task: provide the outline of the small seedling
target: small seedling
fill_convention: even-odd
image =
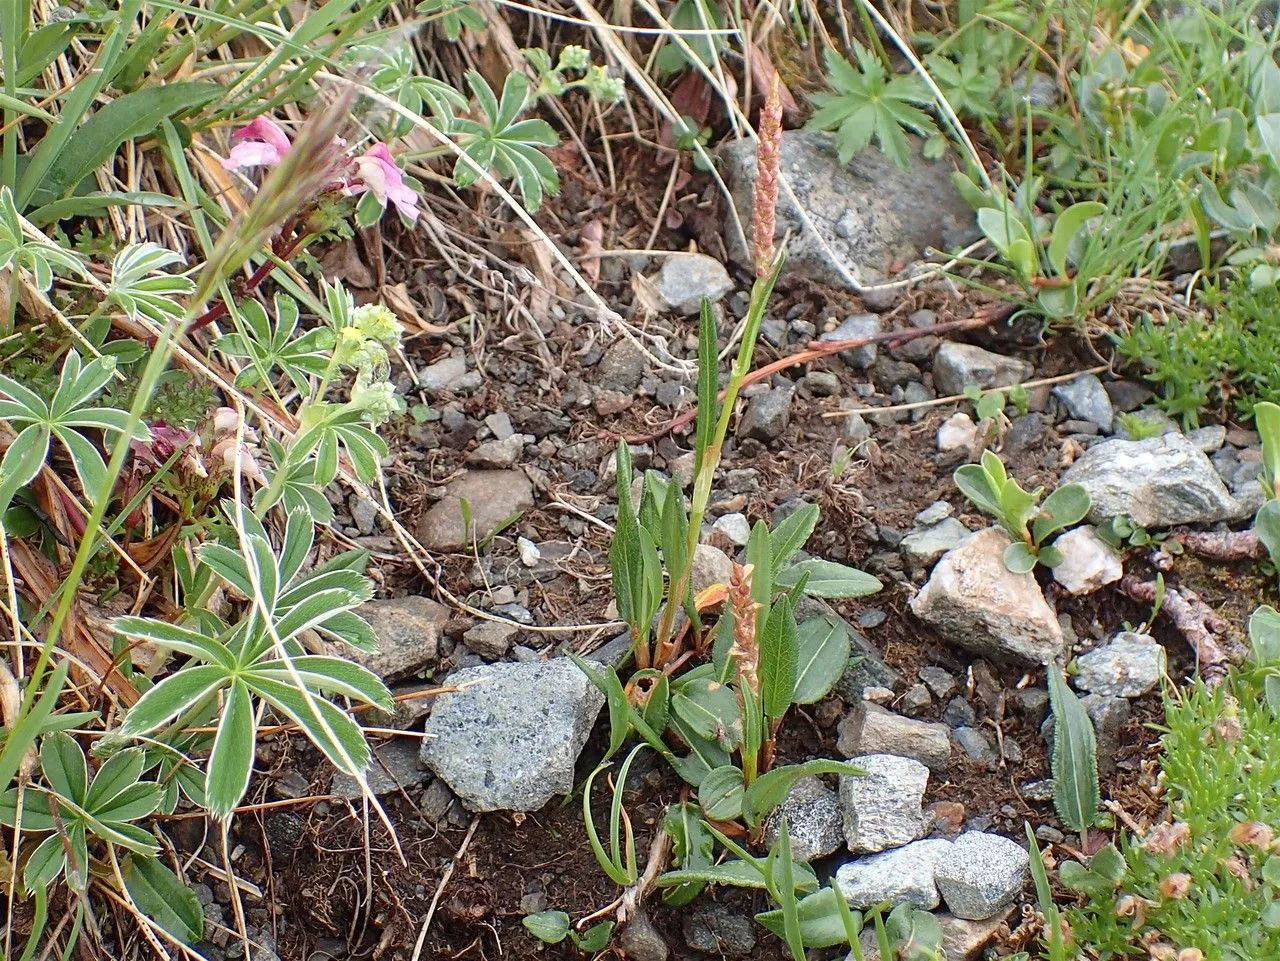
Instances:
[[[548,910],[525,916],[522,920],[522,924],[530,934],[547,944],[559,944],[567,938],[581,951],[588,954],[597,954],[607,947],[616,923],[611,920],[598,922],[581,934],[574,930],[568,915],[564,911]]]
[[[1009,476],[1000,458],[992,452],[985,451],[979,464],[962,465],[954,474],[955,484],[976,507],[995,518],[1014,541],[1004,551],[1005,566],[1016,573],[1029,573],[1038,562],[1052,568],[1062,561],[1061,552],[1052,544],[1045,544],[1050,537],[1080,522],[1089,512],[1090,499],[1086,490],[1078,484],[1067,484],[1058,488],[1040,503],[1043,487],[1028,492]]]

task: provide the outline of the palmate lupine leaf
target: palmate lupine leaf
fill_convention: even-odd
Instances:
[[[143,316],[160,323],[181,316],[185,308],[176,299],[190,294],[195,288],[194,282],[185,276],[163,272],[166,267],[184,262],[181,256],[156,244],[150,242],[125,246],[113,259],[111,282],[108,289],[108,299],[135,320]]]
[[[558,138],[551,126],[541,119],[517,120],[529,99],[530,81],[522,74],[513,72],[506,77],[500,100],[478,72],[471,70],[465,76],[483,116],[483,122],[467,118],[457,118],[451,127],[466,156],[482,169],[495,171],[501,177],[515,180],[525,204],[530,211],[538,210],[545,194],[553,196],[559,192],[559,179],[554,165],[540,148],[557,146]],[[464,187],[475,183],[480,174],[460,157],[454,171],[455,182]]]
[[[109,357],[100,357],[85,366],[76,350],[69,350],[64,360],[56,390],[48,404],[33,391],[6,375],[0,375],[0,419],[23,429],[0,462],[0,513],[8,505],[15,493],[33,479],[47,458],[50,439],[56,437],[69,455],[85,496],[91,500],[106,494],[106,464],[96,445],[81,433],[81,429],[101,430],[112,440],[124,432],[128,421],[127,412],[110,408],[86,406],[97,397],[113,376],[116,361]],[[132,438],[142,440],[150,437],[146,427],[141,424]]]
[[[832,92],[815,94],[813,99],[817,109],[807,125],[807,129],[835,131],[840,163],[847,163],[874,140],[887,157],[904,169],[909,166],[911,150],[905,130],[928,136],[938,132],[933,120],[919,107],[930,105],[934,100],[923,83],[914,75],[890,75],[876,56],[864,47],[855,43],[858,64],[856,68],[841,56],[830,49],[824,52]]]
[[[85,268],[79,256],[46,240],[27,238],[23,233],[21,220],[10,186],[0,187],[0,269],[15,268],[24,270],[29,273],[38,290],[47,291],[52,284],[55,268],[64,272],[85,275]]]
[[[368,649],[373,643],[372,629],[354,611],[371,596],[371,583],[356,569],[368,555],[362,551],[336,558],[308,572],[302,570],[312,545],[314,526],[308,513],[296,510],[288,516],[281,548],[274,550],[264,525],[250,514],[241,517],[229,505],[227,514],[241,522],[239,549],[215,541],[204,544],[198,553],[200,560],[222,580],[255,601],[245,618],[215,637],[203,632],[209,622],[201,622],[199,630],[150,618],[121,617],[113,624],[116,632],[187,655],[191,660],[143,694],[125,718],[122,735],[142,738],[179,718],[217,718],[212,750],[207,763],[206,804],[215,817],[226,818],[241,801],[251,773],[257,734],[257,704],[264,701],[279,715],[295,723],[338,769],[354,775],[367,768],[371,755],[361,729],[346,712],[324,698],[332,694],[391,710],[393,703],[384,683],[367,669],[337,657],[305,654],[298,636],[309,630]]]
[[[284,374],[304,397],[310,393],[310,378],[324,375],[330,363],[330,352],[334,345],[334,332],[327,327],[318,327],[297,335],[299,307],[291,297],[277,295],[274,300],[274,320],[257,300],[245,300],[232,313],[238,329],[218,340],[215,347],[224,353],[249,359],[249,364],[236,378],[237,387],[265,383],[278,374]]]

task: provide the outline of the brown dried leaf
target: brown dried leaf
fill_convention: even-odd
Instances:
[[[603,249],[604,225],[599,219],[594,219],[584,224],[580,232],[580,238],[582,250],[580,258],[580,270],[593,286],[598,283],[601,268],[600,254]]]
[[[438,325],[429,322],[422,317],[408,292],[406,283],[402,282],[397,284],[383,286],[379,294],[381,302],[394,313],[405,327],[409,336],[424,334],[440,335],[448,332],[450,325]]]
[[[783,114],[789,118],[793,118],[799,114],[798,104],[786,84],[782,80],[768,53],[753,42],[747,46],[747,57],[751,71],[753,90],[762,95],[768,91],[777,76],[779,98]]]

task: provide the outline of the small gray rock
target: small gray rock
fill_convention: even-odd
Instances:
[[[957,681],[954,675],[942,668],[935,665],[928,665],[921,668],[918,673],[919,679],[926,684],[935,697],[941,701],[950,697],[957,687]]]
[[[998,763],[999,757],[990,740],[983,732],[976,728],[968,726],[960,726],[955,729],[954,734],[957,743],[968,757],[975,762],[989,766],[993,766]]]
[[[1206,454],[1212,453],[1222,448],[1226,440],[1227,430],[1223,425],[1210,425],[1186,432],[1186,436],[1189,441]]]
[[[1029,854],[1018,844],[1004,837],[967,831],[954,841],[938,860],[935,873],[938,889],[951,913],[960,918],[980,920],[995,916],[1010,905],[1021,893],[1029,864]]]
[[[834,330],[822,334],[818,339],[823,342],[833,342],[871,337],[881,332],[880,318],[874,314],[859,314],[849,316]],[[876,361],[878,354],[878,344],[872,343],[841,352],[840,357],[854,369],[864,370],[872,366]]]
[[[745,438],[752,438],[766,442],[777,439],[786,428],[789,422],[791,400],[794,391],[794,387],[774,387],[755,395],[749,402],[738,429],[738,434]]]
[[[353,524],[362,536],[370,536],[376,532],[379,515],[378,507],[370,499],[353,494],[349,500],[349,508]]]
[[[1119,634],[1109,643],[1077,658],[1075,684],[1080,689],[1108,697],[1134,698],[1150,692],[1160,683],[1166,668],[1166,653],[1164,647],[1146,635],[1126,631]]]
[[[914,522],[917,527],[926,527],[936,524],[953,515],[954,509],[947,501],[936,501],[916,514]]]
[[[426,782],[430,775],[419,764],[419,746],[413,738],[399,737],[374,748],[374,757],[366,774],[366,778],[370,791],[377,797],[403,789],[408,790]],[[349,800],[357,800],[363,795],[357,780],[344,772],[335,772],[330,785],[330,794]]]
[[[970,727],[977,723],[976,712],[970,703],[959,695],[951,699],[944,710],[941,720],[945,724],[954,729]]]
[[[653,925],[645,911],[641,909],[631,918],[618,937],[617,946],[629,961],[667,961],[671,952],[665,940]]]
[[[513,467],[518,461],[523,451],[525,440],[524,435],[514,434],[502,440],[493,440],[482,443],[466,456],[467,465],[488,469],[503,470]]]
[[[915,717],[929,708],[933,702],[933,698],[927,686],[919,683],[910,687],[903,695],[899,703],[901,711],[911,717]]]
[[[799,779],[792,788],[786,799],[768,820],[764,837],[766,844],[772,847],[777,838],[780,819],[786,817],[793,858],[803,861],[810,861],[833,853],[844,843],[843,818],[838,795],[816,777],[809,776]]]
[[[852,444],[861,444],[869,440],[871,435],[871,428],[862,415],[856,412],[851,412],[841,420],[841,435],[843,440]]]
[[[951,755],[949,731],[945,725],[919,721],[904,717],[873,704],[863,702],[855,705],[838,726],[838,750],[847,757],[869,754],[898,756],[915,759],[934,772],[945,771]]]
[[[379,642],[374,652],[361,652],[341,643],[321,640],[315,645],[317,653],[340,656],[359,664],[388,681],[411,675],[436,662],[438,658],[440,637],[452,613],[448,607],[424,597],[408,596],[400,598],[373,600],[360,607],[356,612],[369,624]]]
[[[700,310],[703,298],[716,302],[734,289],[733,281],[722,263],[704,254],[690,253],[669,254],[653,281],[658,294],[666,309],[687,315],[697,314]]]
[[[597,382],[604,388],[623,393],[630,393],[638,387],[646,372],[646,358],[640,349],[627,339],[619,339],[607,349],[596,368]]]
[[[839,378],[831,372],[814,370],[807,373],[803,379],[804,386],[814,397],[827,397],[839,395],[841,389],[841,384]]]
[[[1086,526],[1071,530],[1059,536],[1053,543],[1062,554],[1063,559],[1052,571],[1053,578],[1069,593],[1078,596],[1094,592],[1103,586],[1119,580],[1123,575],[1122,559],[1118,553],[1098,535],[1093,527]]]
[[[1102,383],[1095,374],[1084,374],[1067,383],[1058,385],[1053,388],[1052,395],[1062,402],[1072,417],[1095,424],[1102,432],[1111,432],[1114,414],[1111,401]]]
[[[506,655],[519,631],[515,625],[485,620],[468,629],[463,636],[464,643],[475,653],[489,660],[498,660]]]
[[[972,533],[963,523],[954,518],[948,517],[935,524],[912,531],[902,539],[899,548],[904,558],[913,569],[924,569],[929,567],[945,554],[963,543]]]
[[[1182,524],[1209,524],[1240,515],[1240,507],[1224,485],[1206,455],[1182,435],[1173,433],[1140,441],[1108,440],[1091,447],[1063,474],[1062,483],[1080,483],[1091,496],[1090,521],[1096,524],[1125,514],[1142,527],[1164,528]]]
[[[418,373],[418,385],[429,395],[437,395],[455,387],[467,373],[467,367],[465,355],[459,352],[442,359],[430,365]]]
[[[478,541],[483,541],[515,513],[529,510],[534,504],[532,484],[523,472],[514,470],[474,470],[465,472],[445,486],[445,497],[423,514],[418,525],[418,537],[428,550],[447,552],[465,548],[473,537]],[[461,504],[464,498],[470,506],[473,531],[466,530]]]
[[[942,961],[972,961],[982,956],[983,949],[993,942],[1001,932],[1008,911],[982,921],[972,921],[958,918],[945,912],[938,912],[934,914],[942,933],[941,950]],[[860,940],[863,961],[882,961],[876,941],[876,932],[873,926],[865,924]],[[844,961],[857,961],[851,952]]]
[[[876,852],[908,843],[922,836],[927,831],[922,802],[929,775],[928,768],[916,760],[888,755],[868,755],[857,758],[855,763],[867,773],[860,776],[841,776],[839,790],[847,844],[852,852]]]
[[[740,547],[746,545],[750,537],[751,531],[751,526],[746,516],[741,513],[730,513],[717,518],[712,525],[712,530],[721,533],[728,539],[730,543]]]
[[[836,872],[835,883],[851,907],[862,910],[888,900],[893,907],[904,902],[922,910],[932,910],[938,907],[940,899],[935,879],[936,863],[951,847],[952,842],[942,839],[923,839],[898,848],[858,859],[840,866]]]
[[[498,412],[486,416],[484,422],[493,434],[496,440],[500,441],[512,436],[515,432],[510,416],[505,412]]]
[[[757,944],[752,921],[748,918],[732,912],[724,905],[713,901],[701,900],[684,916],[683,931],[686,943],[695,950],[724,957],[738,957],[750,955]]]
[[[974,345],[945,341],[934,355],[933,373],[935,385],[940,392],[947,395],[961,395],[967,385],[974,384],[981,388],[1005,387],[1026,381],[1035,369],[1031,364],[1023,360],[994,353]]]
[[[421,750],[422,761],[458,795],[467,809],[478,812],[498,810],[535,811],[557,794],[568,794],[573,788],[575,763],[605,699],[572,662],[562,658],[546,662],[498,663],[457,671],[449,677],[449,684],[463,688],[437,697],[427,723]]]
[[[692,566],[691,578],[695,594],[715,584],[727,584],[732,574],[732,561],[724,552],[711,545],[699,544],[696,549]]]
[[[1036,664],[1050,662],[1062,649],[1064,638],[1056,617],[1046,602],[1033,575],[1012,573],[1004,564],[1003,553],[1010,539],[995,527],[974,534],[944,556],[934,568],[929,580],[910,602],[912,612],[948,640],[986,657]]]

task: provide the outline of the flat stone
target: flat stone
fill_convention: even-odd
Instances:
[[[515,432],[510,415],[501,411],[486,416],[484,422],[496,439],[500,441],[512,436]]]
[[[774,387],[763,391],[750,399],[738,428],[739,436],[767,442],[777,439],[786,428],[789,422],[791,400],[794,392],[794,387]]]
[[[968,757],[975,762],[989,766],[993,766],[999,762],[999,756],[987,735],[979,729],[969,726],[960,726],[955,729],[954,734],[957,743]]]
[[[816,777],[809,776],[799,779],[792,788],[786,799],[767,821],[764,840],[771,848],[778,836],[780,818],[786,817],[793,856],[796,860],[809,861],[831,854],[844,844],[843,817],[838,795]]]
[[[978,428],[968,413],[956,412],[939,426],[936,437],[936,445],[939,452],[945,454],[959,451],[970,452],[976,449],[978,440]]]
[[[1199,449],[1207,454],[1221,449],[1226,441],[1227,431],[1226,427],[1222,425],[1210,425],[1186,432],[1186,438]]]
[[[416,738],[398,737],[373,748],[374,757],[366,774],[366,778],[370,791],[376,796],[382,796],[402,789],[408,790],[425,783],[431,775],[419,765],[420,748]],[[330,794],[352,801],[360,799],[363,793],[356,779],[342,772],[335,772],[330,785]]]
[[[943,934],[941,945],[942,961],[974,961],[987,946],[997,937],[1008,914],[1008,910],[992,918],[980,921],[974,921],[958,918],[946,912],[936,912],[934,916]],[[863,961],[881,961],[874,926],[866,925],[860,938]],[[857,961],[851,952],[845,961]]]
[[[467,373],[466,356],[458,352],[438,361],[418,372],[417,378],[418,386],[430,395],[437,395],[454,387]]]
[[[903,713],[910,717],[916,717],[930,708],[933,703],[933,698],[927,686],[920,682],[911,686],[903,695],[898,706]]]
[[[1004,564],[1003,553],[1010,540],[1005,533],[995,527],[976,533],[948,553],[936,565],[929,580],[910,602],[912,612],[947,640],[983,656],[1029,664],[1047,664],[1062,650],[1064,640],[1062,632],[1032,573],[1014,574]]]
[[[479,812],[499,810],[536,811],[556,795],[568,794],[574,787],[574,767],[605,698],[571,661],[560,658],[546,662],[494,663],[451,673],[448,684],[463,689],[439,695],[426,722],[426,735],[421,748],[422,761],[447,784],[469,810]]]
[[[1148,693],[1158,686],[1166,670],[1167,659],[1164,647],[1147,635],[1127,631],[1119,633],[1110,643],[1077,657],[1075,663],[1077,671],[1074,682],[1079,689],[1108,697],[1134,698]]]
[[[654,926],[643,909],[639,909],[618,935],[617,946],[628,961],[667,961],[670,955],[670,948],[661,934]]]
[[[518,461],[523,451],[525,440],[524,435],[513,434],[502,440],[494,440],[483,442],[466,456],[467,465],[488,469],[505,469],[513,467]]]
[[[842,386],[838,376],[828,371],[815,371],[807,372],[803,379],[803,384],[810,394],[816,397],[827,397],[839,395]]]
[[[1181,434],[1166,434],[1140,441],[1108,440],[1091,447],[1065,472],[1060,482],[1081,484],[1091,495],[1090,521],[1096,524],[1124,514],[1145,528],[1163,528],[1184,524],[1210,524],[1240,515],[1240,507],[1224,485],[1207,456]]]
[[[932,910],[938,907],[940,899],[934,876],[937,862],[950,848],[952,842],[942,839],[924,839],[884,852],[867,856],[842,865],[836,870],[835,883],[851,907],[863,910],[888,901],[891,907],[904,903],[923,910]]]
[[[880,318],[876,315],[867,313],[847,316],[836,329],[822,334],[818,339],[823,342],[833,342],[866,338],[879,334],[881,330]],[[870,367],[876,362],[878,354],[878,344],[871,343],[841,352],[840,357],[848,364],[856,369],[864,370]]]
[[[1084,374],[1066,383],[1055,386],[1052,391],[1052,395],[1062,402],[1072,417],[1092,423],[1104,432],[1111,432],[1114,414],[1111,401],[1102,383],[1095,374]]]
[[[918,676],[928,687],[934,696],[940,700],[947,700],[956,689],[958,683],[954,675],[939,666],[933,665],[926,665],[918,670]]]
[[[870,285],[888,279],[895,265],[920,259],[926,248],[945,250],[961,247],[976,236],[974,212],[958,193],[950,179],[955,165],[948,160],[928,161],[919,155],[920,140],[912,137],[913,154],[909,169],[902,169],[877,150],[862,150],[847,163],[841,162],[833,133],[794,130],[783,132],[780,150],[782,184],[776,214],[776,238],[790,235],[785,272],[836,286]],[[742,228],[749,236],[752,222],[752,198],[756,173],[756,146],[751,140],[730,141],[718,150]],[[744,265],[751,266],[749,239],[726,217],[726,242],[732,259]],[[863,295],[868,307],[876,310],[874,290]]]
[[[485,471],[471,469],[445,485],[445,497],[432,506],[421,518],[418,525],[418,537],[428,550],[447,552],[468,547],[472,539],[483,541],[514,514],[531,509],[534,505],[533,487],[524,472],[513,470]],[[470,532],[465,528],[461,504],[463,498],[469,503],[473,527]]]
[[[928,767],[912,759],[888,755],[865,755],[853,761],[867,773],[860,776],[840,776],[839,792],[846,841],[851,852],[877,852],[903,845],[920,837],[927,831],[922,802],[929,775]]]
[[[721,957],[741,957],[751,955],[756,945],[756,937],[752,919],[733,912],[723,904],[701,898],[686,914],[682,926],[686,944],[695,950]]]
[[[506,655],[519,631],[518,627],[512,624],[485,620],[480,622],[466,631],[463,636],[464,643],[475,653],[489,660],[498,660]]]
[[[854,705],[838,727],[838,750],[847,757],[869,754],[905,757],[919,761],[935,773],[945,771],[951,755],[949,731],[945,724],[929,723],[904,717],[873,704],[863,702]]]
[[[905,536],[900,543],[899,548],[904,558],[911,567],[917,569],[927,568],[948,552],[957,547],[973,534],[963,523],[956,519],[948,517],[932,525],[913,531]]]
[[[318,653],[342,657],[361,665],[387,681],[409,676],[435,664],[438,659],[440,638],[451,613],[448,607],[424,597],[413,595],[399,598],[372,600],[361,606],[356,612],[369,624],[378,640],[377,648],[372,652],[362,652],[342,643],[321,639],[311,646]]]
[[[1051,570],[1054,578],[1068,593],[1078,596],[1091,593],[1106,585],[1119,580],[1123,575],[1123,566],[1121,556],[1098,535],[1093,527],[1083,526],[1059,535],[1053,543],[1062,553],[1063,561]]]
[[[970,920],[982,920],[999,914],[1011,905],[1022,892],[1029,864],[1029,854],[1017,843],[1001,836],[976,832],[966,832],[954,841],[949,849],[938,859],[935,876],[940,894],[953,915]]]
[[[689,316],[700,312],[703,297],[715,303],[733,290],[734,284],[723,264],[711,257],[695,253],[682,253],[668,255],[660,270],[652,280],[659,296],[666,309]]]
[[[915,515],[914,522],[917,527],[924,527],[936,524],[954,514],[954,510],[950,503],[941,500],[934,502],[920,511]]]
[[[934,355],[933,370],[935,387],[944,395],[959,395],[971,384],[984,388],[1013,386],[1030,378],[1034,369],[1029,362],[989,351],[975,345],[949,341],[942,344]]]

